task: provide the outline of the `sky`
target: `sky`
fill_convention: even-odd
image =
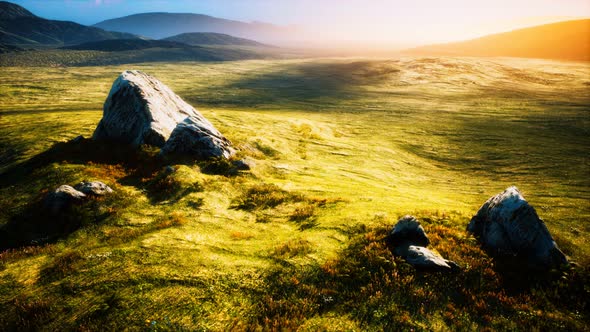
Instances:
[[[318,41],[328,40],[334,42],[363,41],[370,43],[416,44],[465,40],[493,33],[502,32],[524,27],[564,20],[590,17],[590,0],[8,0],[28,9],[37,15],[48,19],[67,20],[89,25],[107,19],[145,12],[173,12],[196,13],[249,22],[258,21],[282,25],[296,26],[307,32],[308,38]]]

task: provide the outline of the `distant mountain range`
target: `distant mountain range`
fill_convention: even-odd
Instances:
[[[85,26],[72,22],[48,20],[36,16],[24,8],[10,2],[0,1],[0,44],[4,45],[25,46],[39,46],[43,45],[58,46],[79,44],[85,42],[113,39],[131,39],[139,37],[127,33],[113,32],[106,31],[98,28]]]
[[[185,47],[189,45],[217,45],[250,46],[256,47],[267,46],[256,41],[215,32],[188,32],[182,29],[188,26],[192,29],[217,29],[221,31],[238,30],[243,29],[244,34],[257,34],[260,30],[263,36],[280,35],[283,31],[276,27],[259,23],[253,24],[214,18],[209,16],[192,14],[142,14],[103,22],[99,25],[107,25],[124,26],[128,24],[133,24],[137,21],[142,23],[131,29],[141,35],[157,38],[166,35],[166,40],[159,41],[125,32],[113,32],[97,27],[89,27],[72,22],[48,20],[37,16],[21,6],[5,1],[0,1],[0,53],[11,52],[33,47],[60,47],[73,50],[124,51],[157,48]],[[170,35],[161,31],[182,31],[178,34]],[[160,34],[151,33],[149,29],[153,29]],[[162,24],[154,24],[154,19]],[[164,26],[166,22],[174,26]]]
[[[248,23],[195,14],[153,13],[138,14],[104,21],[90,27],[71,22],[50,20],[39,17],[19,5],[0,0],[0,52],[3,56],[0,63],[6,65],[14,63],[37,63],[37,61],[28,61],[39,54],[30,53],[21,55],[20,60],[6,58],[30,49],[63,48],[58,52],[49,52],[46,56],[60,59],[55,63],[83,64],[96,63],[119,63],[143,61],[189,61],[264,58],[281,56],[282,51],[261,43],[284,44],[295,37],[295,31],[288,28],[262,23]],[[590,18],[543,25],[491,35],[472,40],[453,43],[424,46],[405,51],[409,55],[508,57],[516,57],[590,61]],[[64,54],[68,52],[77,52],[77,57],[85,57],[84,61],[76,59],[70,61]],[[288,56],[305,56],[300,51],[290,50]],[[111,52],[107,54],[96,55],[96,52]],[[116,56],[115,52],[128,52]],[[142,53],[134,56],[133,51]]]
[[[253,40],[242,38],[235,37],[230,35],[218,33],[211,33],[197,32],[195,33],[184,33],[174,36],[163,39],[165,41],[169,41],[182,43],[190,45],[228,45],[251,46],[269,46]]]
[[[270,47],[254,41],[216,33],[188,33],[172,37],[167,40],[154,40],[127,33],[111,32],[95,27],[89,27],[70,22],[48,20],[36,16],[24,8],[12,3],[0,1],[0,66],[77,66],[110,65],[150,62],[204,61],[227,61],[249,59],[276,58],[283,56],[280,49]]]
[[[531,27],[487,36],[472,40],[460,42],[419,47],[404,52],[415,55],[475,56],[492,57],[514,57],[590,61],[590,19],[583,19],[549,24]]]
[[[249,23],[219,18],[200,14],[178,13],[143,13],[107,20],[93,25],[104,30],[123,32],[144,36],[156,39],[166,38],[184,33],[201,32],[212,32],[226,34],[238,37],[256,40],[267,43],[281,42],[292,37],[293,30],[289,28],[258,22]]]

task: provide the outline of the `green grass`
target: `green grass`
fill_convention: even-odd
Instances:
[[[590,200],[589,164],[590,124],[588,63],[498,59],[406,58],[398,60],[334,59],[244,61],[221,63],[164,63],[76,68],[43,68],[5,67],[0,75],[0,223],[31,225],[56,222],[31,213],[46,192],[62,184],[73,184],[83,180],[102,180],[118,193],[111,200],[78,207],[80,219],[45,245],[11,250],[0,255],[0,303],[7,309],[0,313],[0,326],[10,329],[69,330],[226,330],[230,329],[309,330],[470,330],[474,329],[583,330],[588,325]],[[81,134],[89,138],[101,116],[101,108],[113,80],[122,70],[134,68],[153,74],[208,117],[240,150],[238,157],[253,159],[256,165],[250,172],[238,172],[222,162],[196,163],[156,159],[157,149],[145,148],[138,152],[91,142],[66,142]],[[559,245],[579,265],[566,272],[532,276],[517,269],[514,273],[489,257],[464,230],[471,217],[486,199],[511,185],[517,185],[547,224]],[[463,267],[457,274],[423,274],[391,255],[383,240],[388,229],[404,214],[414,214],[423,222],[434,249]],[[177,171],[170,173],[164,169],[170,164]]]

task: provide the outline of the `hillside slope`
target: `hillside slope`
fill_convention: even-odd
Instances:
[[[0,44],[23,46],[52,46],[73,45],[88,42],[112,39],[128,39],[139,38],[131,34],[107,31],[94,27],[89,27],[72,22],[49,20],[38,17],[34,15],[24,8],[15,4],[6,2],[0,2]]]
[[[199,14],[177,13],[142,13],[104,21],[93,26],[111,31],[125,32],[145,36],[156,39],[166,38],[184,33],[199,32],[211,32],[227,34],[238,37],[259,40],[265,42],[280,41],[287,37],[289,33],[289,29],[273,25],[258,22],[248,23],[218,18]]]
[[[215,33],[197,32],[195,33],[185,33],[163,39],[163,40],[168,41],[178,42],[191,45],[229,45],[252,46],[266,46],[266,45],[253,40],[242,38],[235,37],[230,35],[219,33]]]
[[[0,20],[14,19],[26,17],[33,18],[38,17],[26,9],[16,4],[4,1],[0,1]]]
[[[138,45],[121,45],[100,42],[81,45],[73,47],[77,49],[21,50],[19,52],[3,53],[0,47],[0,67],[11,67],[15,66],[36,67],[72,66],[77,67],[92,66],[115,65],[142,63],[197,61],[201,62],[220,61],[230,61],[254,59],[270,59],[290,56],[268,49],[232,46],[188,46],[178,47],[161,45],[156,47],[150,47],[142,48]],[[95,50],[94,48],[102,48],[102,50]],[[126,46],[130,49],[125,50]]]
[[[188,47],[188,45],[178,42],[168,41],[133,39],[116,39],[114,40],[107,40],[84,43],[76,45],[64,47],[61,49],[80,50],[87,50],[111,52],[115,52],[137,50],[142,50],[152,48],[179,48]]]
[[[491,35],[476,39],[462,42],[424,46],[406,51],[407,53],[419,55],[477,56],[538,58],[549,59],[590,61],[590,19],[584,19],[554,23],[522,29]]]

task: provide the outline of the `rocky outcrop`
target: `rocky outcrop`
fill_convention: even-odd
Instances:
[[[196,117],[192,116],[187,118],[176,126],[161,151],[162,155],[175,154],[187,155],[198,159],[221,158],[229,159],[235,152],[231,146],[231,142],[224,137],[221,133],[214,128],[212,124],[202,117]]]
[[[68,185],[63,185],[53,191],[49,193],[46,197],[44,203],[44,208],[52,215],[56,215],[64,211],[74,203],[78,202],[82,202],[86,197],[84,193],[79,191]]]
[[[484,248],[493,254],[499,256],[512,256],[518,258],[529,267],[546,268],[558,266],[567,263],[567,259],[557,246],[549,232],[544,222],[540,219],[535,210],[524,198],[516,187],[510,187],[503,192],[488,199],[469,223],[467,230],[475,235],[479,240]]]
[[[397,222],[387,239],[388,245],[392,248],[393,254],[402,257],[410,264],[418,268],[439,271],[447,271],[454,270],[459,268],[457,264],[444,258],[438,254],[426,248],[430,242],[424,230],[415,217],[411,216],[405,216]]]
[[[76,185],[74,188],[79,191],[87,195],[103,196],[111,193],[114,191],[110,187],[103,183],[98,181],[94,181],[90,182],[82,182]]]
[[[180,133],[190,132],[199,129],[203,134],[212,136],[209,140],[212,144],[223,143],[222,147],[211,149],[220,155],[227,151],[226,147],[229,143],[214,127],[211,123],[192,107],[175,94],[165,85],[155,78],[140,71],[124,71],[113,84],[111,90],[105,103],[103,116],[92,137],[97,140],[112,140],[137,146],[146,144],[163,147],[179,123],[184,123],[178,131]],[[175,143],[188,136],[187,134],[182,134],[175,139]],[[180,149],[177,145],[171,143],[167,150]],[[201,142],[207,140],[197,135]],[[198,145],[201,143],[194,143],[190,146]]]

